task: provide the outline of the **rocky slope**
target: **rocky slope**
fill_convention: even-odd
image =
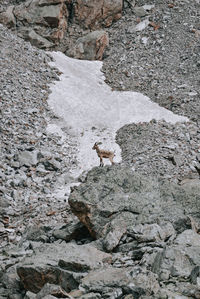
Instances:
[[[69,184],[74,182],[70,171],[76,168],[76,140],[65,130],[63,138],[46,130],[49,121],[60,122],[50,110],[46,102],[49,92],[48,84],[59,79],[59,72],[49,66],[50,58],[45,52],[30,45],[0,24],[1,76],[0,114],[1,112],[0,212],[0,298],[127,298],[200,298],[200,271],[199,267],[200,237],[200,217],[199,213],[200,191],[200,166],[199,47],[199,1],[140,1],[124,1],[122,18],[105,30],[109,34],[110,44],[104,54],[104,71],[109,84],[115,89],[141,91],[162,105],[176,112],[189,117],[190,123],[171,125],[164,122],[154,122],[128,125],[120,129],[117,134],[117,141],[122,149],[122,165],[92,169],[85,178],[80,176],[81,185],[72,188],[69,200],[70,207],[67,203]],[[76,24],[71,24],[57,49],[67,52],[80,36],[88,33],[88,29],[83,28]],[[4,1],[0,4],[2,10],[11,4],[18,5],[25,1]],[[66,188],[66,194],[59,193],[59,187]]]
[[[200,39],[199,14],[200,4],[198,0],[190,1],[151,1],[137,0],[135,8],[130,8],[129,1],[124,1],[125,8],[123,17],[113,26],[107,29],[110,37],[110,48],[107,52],[107,56],[104,62],[104,70],[106,74],[108,82],[112,87],[121,90],[134,90],[139,91],[147,95],[154,101],[178,114],[184,115],[195,121],[199,121],[200,117],[199,90],[200,66],[200,58],[199,53]]]

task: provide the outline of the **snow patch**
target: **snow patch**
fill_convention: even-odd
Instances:
[[[102,148],[109,150],[114,150],[116,155],[114,161],[121,162],[120,148],[115,142],[115,135],[117,130],[124,125],[131,123],[148,122],[153,119],[160,120],[164,119],[165,121],[173,123],[188,121],[186,117],[176,115],[164,108],[153,102],[147,97],[137,92],[124,92],[114,91],[104,82],[105,78],[101,70],[102,62],[98,61],[87,61],[70,58],[60,52],[51,52],[50,54],[54,60],[51,65],[58,68],[62,73],[60,80],[50,85],[51,91],[48,102],[54,113],[63,120],[63,127],[67,127],[72,136],[77,138],[79,145],[77,153],[79,164],[76,175],[88,170],[95,166],[99,165],[99,159],[96,153],[92,148],[93,144],[97,141],[102,141]],[[61,129],[50,124],[49,131],[56,131],[61,134]],[[106,159],[105,164],[110,164]]]

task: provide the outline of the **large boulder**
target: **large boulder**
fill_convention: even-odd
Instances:
[[[27,1],[15,6],[16,7],[11,6],[4,12],[0,14],[0,22],[4,24],[9,27],[17,25],[17,29],[22,37],[30,41],[34,45],[40,48],[49,48],[58,43],[62,39],[67,28],[67,22],[68,12],[66,4],[64,0],[32,0],[34,1],[27,0]]]
[[[18,21],[26,22],[28,24],[38,24],[44,26],[48,26],[52,28],[56,28],[58,30],[62,30],[66,28],[66,21],[67,11],[66,7],[65,2],[64,0],[50,1],[32,0],[34,1],[26,1],[26,2],[19,5],[15,6],[14,11],[15,17],[16,17]],[[65,25],[63,22],[65,20]]]
[[[93,270],[103,266],[105,263],[110,263],[112,259],[111,255],[101,251],[90,245],[84,245],[80,246],[72,243],[63,243],[61,244],[46,244],[37,248],[32,256],[25,258],[23,262],[17,268],[17,272],[23,285],[25,289],[35,293],[38,293],[43,287],[47,283],[59,285],[65,289],[65,291],[69,291],[77,287],[77,283],[73,277],[73,272],[76,273],[80,272],[87,273],[87,271]]]
[[[97,31],[94,31],[78,39],[75,45],[70,50],[68,54],[73,57],[78,59],[93,60],[102,60],[103,54],[106,47],[107,47],[109,43],[108,34],[104,31],[99,31],[101,30]]]
[[[156,178],[146,177],[135,173],[129,167],[117,165],[100,168],[96,167],[89,172],[86,181],[79,186],[74,188],[69,197],[69,203],[72,211],[87,228],[94,238],[105,237],[109,232],[114,230],[121,231],[119,227],[125,226],[127,233],[134,235],[134,238],[141,240],[146,238],[148,242],[148,230],[152,230],[150,239],[157,240],[160,233],[163,240],[169,238],[169,235],[173,235],[173,227],[178,230],[180,224],[187,220],[187,216],[185,211],[187,208],[187,214],[195,218],[198,205],[200,201],[200,185],[190,186],[179,186],[175,184],[161,181]],[[138,227],[139,224],[154,224],[159,222],[162,227],[169,222],[174,226],[165,230],[155,225],[151,227]],[[115,226],[111,225],[114,220]]]
[[[148,295],[157,293],[159,289],[159,285],[157,280],[157,276],[153,273],[149,271],[144,270],[139,267],[130,267],[122,269],[120,268],[115,268],[111,266],[97,270],[92,271],[86,276],[82,279],[81,284],[81,289],[85,289],[86,291],[90,290],[91,291],[103,293],[107,289],[111,291],[110,297],[105,298],[119,298],[123,293],[129,294],[133,294],[134,298],[138,298],[142,295]],[[118,293],[119,297],[118,296],[114,297],[113,295]]]
[[[103,25],[107,27],[111,25],[113,21],[117,20],[121,17],[122,11],[123,1],[121,0],[77,0],[74,7],[74,17],[76,22],[86,28],[95,29],[99,28]]]
[[[23,27],[19,29],[19,35],[23,38],[31,43],[32,45],[42,49],[45,49],[53,47],[54,44],[47,39],[43,37],[37,33],[33,29],[24,27]]]

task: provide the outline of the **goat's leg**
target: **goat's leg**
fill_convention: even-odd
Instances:
[[[113,160],[113,157],[109,157],[109,159],[112,165],[114,165],[115,164]]]
[[[103,160],[101,156],[100,159],[100,167],[103,167],[104,163],[103,165]]]

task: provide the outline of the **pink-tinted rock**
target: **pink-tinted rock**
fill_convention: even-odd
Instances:
[[[18,22],[19,29],[20,31],[20,23],[27,28],[33,26],[36,33],[40,35],[44,38],[57,44],[64,36],[67,26],[67,21],[68,13],[66,5],[64,0],[49,0],[51,1],[43,0],[33,0],[28,6],[26,2],[19,5],[15,6],[14,10],[14,14]]]
[[[122,9],[122,0],[77,0],[74,8],[75,18],[76,22],[86,28],[95,29],[99,28],[103,25],[104,26],[109,26],[113,23],[112,22],[120,18],[121,17]]]
[[[102,60],[103,54],[106,47],[109,43],[108,34],[104,31],[94,31],[78,39],[74,47],[70,50],[68,54],[73,57],[78,59],[93,60]]]

